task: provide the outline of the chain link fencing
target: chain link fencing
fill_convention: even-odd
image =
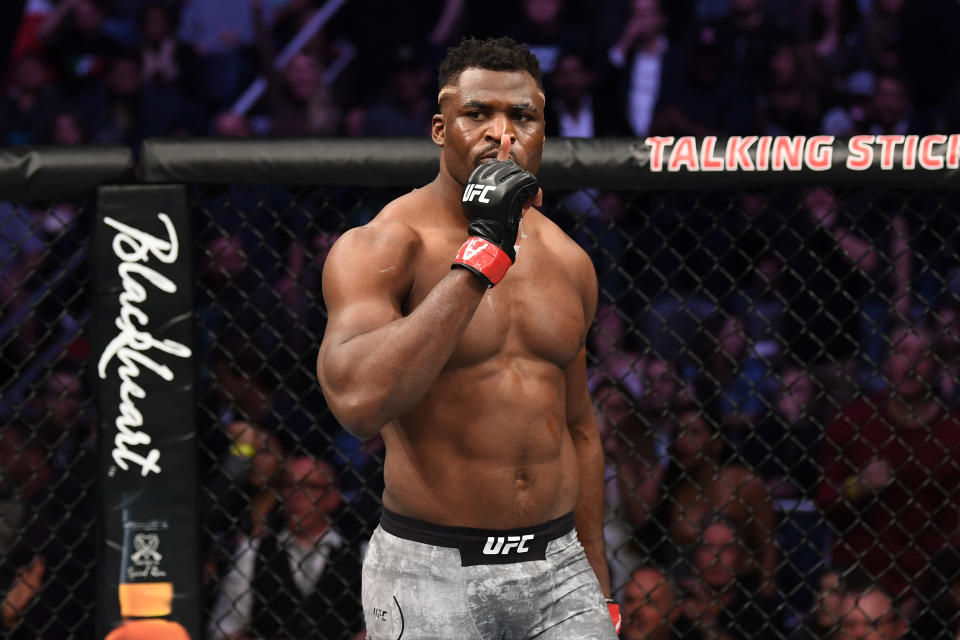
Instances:
[[[2,352],[2,435],[0,439],[0,563],[4,597],[0,619],[6,638],[49,638],[92,637],[97,539],[97,504],[95,500],[94,409],[87,371],[90,348],[84,330],[90,314],[87,235],[94,202],[90,197],[69,201],[49,203],[0,202],[0,348]]]
[[[960,265],[955,192],[841,188],[825,183],[821,187],[688,190],[548,189],[543,210],[589,253],[601,284],[597,319],[588,339],[591,388],[607,455],[605,534],[613,588],[625,611],[624,637],[769,638],[860,637],[861,628],[882,628],[891,639],[911,628],[921,638],[956,629],[960,557],[957,552],[960,422]],[[343,231],[366,222],[406,188],[195,183],[188,185],[195,226],[197,437],[200,453],[204,614],[208,637],[355,638],[363,629],[359,568],[366,541],[379,519],[383,450],[379,438],[362,443],[343,431],[327,408],[315,378],[315,356],[325,325],[320,276],[329,247]],[[4,626],[20,637],[90,637],[95,555],[87,544],[98,523],[85,457],[93,421],[83,328],[89,310],[84,269],[69,265],[84,260],[86,200],[65,225],[49,219],[59,208],[0,208],[4,243],[4,446]],[[332,526],[309,549],[290,540],[293,524],[327,518]],[[32,580],[43,584],[35,594],[16,586]]]

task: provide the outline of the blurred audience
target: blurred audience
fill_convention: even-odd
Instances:
[[[912,111],[905,81],[893,74],[878,75],[875,82],[873,99],[874,107],[874,123],[870,128],[869,133],[880,135],[904,135],[917,129],[911,123]]]
[[[49,82],[47,70],[41,57],[37,54],[26,54],[17,61],[11,73],[11,83],[0,103],[0,124],[5,132],[2,142],[7,145],[36,144],[44,141],[44,135],[49,129],[60,100],[55,84]]]
[[[773,402],[773,411],[754,428],[741,435],[741,454],[746,463],[764,478],[776,498],[811,499],[821,478],[821,472],[816,462],[823,433],[817,402],[821,394],[816,381],[808,370],[795,366],[784,366],[777,376],[777,389]]]
[[[39,29],[39,36],[43,41],[59,83],[70,95],[82,90],[88,90],[105,79],[110,59],[123,48],[104,28],[110,5],[106,0],[61,0],[47,16]]]
[[[837,536],[829,553],[839,572],[862,564],[876,585],[804,564],[796,579],[818,584],[819,600],[797,629],[797,638],[900,638],[914,609],[909,638],[956,637],[957,579],[952,537],[957,528],[955,451],[960,401],[959,304],[912,289],[915,275],[945,289],[957,263],[951,207],[934,231],[942,257],[919,243],[926,206],[913,197],[859,207],[851,194],[816,187],[799,193],[646,196],[589,189],[563,194],[554,206],[597,265],[602,295],[590,340],[591,380],[607,457],[607,542],[614,585],[625,598],[625,638],[765,638],[764,616],[777,625],[775,532],[790,518],[774,514],[775,498],[798,503],[814,495]],[[318,0],[32,0],[0,12],[11,35],[0,104],[0,144],[138,143],[150,136],[425,136],[435,105],[435,70],[443,49],[465,35],[511,35],[530,44],[545,74],[549,136],[904,134],[948,131],[957,114],[960,7],[949,0],[624,0],[596,5],[578,0],[493,0],[481,7],[461,0],[358,0],[345,7],[278,70],[273,59],[323,3]],[[313,383],[311,360],[326,320],[320,294],[323,259],[342,229],[315,224],[332,209],[355,212],[344,228],[376,213],[375,198],[346,189],[307,196],[269,185],[196,188],[197,209],[212,222],[198,240],[206,251],[198,288],[199,353],[203,356],[205,511],[211,558],[237,550],[217,605],[225,634],[308,637],[324,597],[357,598],[331,576],[355,576],[355,546],[376,519],[382,479],[382,440],[361,443],[338,428]],[[92,597],[91,484],[90,414],[80,374],[70,368],[53,371],[0,438],[0,551],[4,552],[2,624],[11,637],[63,636],[44,622],[56,615],[90,633],[81,600]],[[43,210],[0,204],[0,309],[4,318],[25,315],[14,337],[2,339],[4,379],[14,379],[51,338],[50,326],[89,304],[73,295],[74,279],[51,290],[44,281],[85,246],[88,225],[81,203],[56,203]],[[889,386],[879,395],[848,400],[877,386],[878,342],[893,345],[882,369]],[[251,105],[237,103],[260,69],[268,90]],[[887,330],[888,316],[905,322],[928,314],[933,326]],[[260,593],[287,595],[269,605],[240,593],[252,585]],[[271,626],[267,606],[283,612],[286,631]],[[677,348],[664,349],[654,329],[670,336]],[[217,585],[218,569],[212,562],[205,577]],[[33,309],[30,295],[45,292],[45,300]],[[704,413],[688,405],[694,398],[709,406]],[[234,550],[237,527],[246,534]]]
[[[696,539],[693,549],[693,573],[684,579],[682,611],[678,619],[678,626],[693,628],[701,638],[740,640],[780,640],[784,634],[775,597],[764,593],[764,580],[759,572],[751,568],[749,544],[738,523],[731,517],[714,513],[706,513],[698,525]]]
[[[331,135],[336,132],[339,123],[340,113],[322,79],[322,69],[319,62],[316,58],[303,54],[298,54],[293,57],[284,69],[282,75],[278,80],[276,89],[271,88],[271,134],[278,136],[306,136]]]
[[[193,89],[213,108],[224,108],[253,80],[256,38],[254,7],[259,5],[259,0],[184,0],[179,18],[178,37],[190,49],[195,61]]]
[[[579,0],[525,0],[516,7],[499,0],[484,13],[461,0],[418,0],[419,11],[406,11],[379,0],[368,0],[345,9],[304,44],[298,55],[278,74],[276,89],[238,115],[269,116],[274,125],[256,128],[261,135],[419,135],[432,108],[433,76],[443,49],[462,35],[509,35],[530,44],[546,76],[552,76],[548,106],[564,106],[547,122],[569,136],[756,134],[787,135],[814,133],[821,123],[838,136],[867,130],[859,100],[868,91],[878,106],[870,128],[887,133],[926,132],[948,117],[951,95],[960,67],[951,60],[958,46],[948,34],[960,21],[960,10],[944,0],[910,4],[900,0],[808,0],[795,4],[774,0],[647,0],[622,0],[595,11]],[[148,128],[147,136],[207,132],[214,117],[236,102],[261,66],[269,79],[274,73],[257,60],[257,49],[280,50],[307,22],[318,4],[312,0],[35,0],[10,16],[21,21],[6,70],[11,81],[25,57],[41,61],[46,88],[65,102],[106,84],[115,58],[135,57],[142,87],[176,87],[182,101],[165,103],[191,112],[186,122],[171,115]],[[42,121],[46,99],[33,106],[29,88],[21,88],[18,107],[27,120],[0,119],[3,138],[13,144],[42,140],[48,129]],[[396,70],[372,49],[394,51],[416,50],[417,64]],[[371,27],[368,16],[377,14],[391,29]],[[136,144],[118,131],[108,141]],[[368,108],[386,109],[386,119]],[[929,68],[942,68],[942,78]]]
[[[722,312],[715,312],[703,320],[689,348],[689,360],[683,375],[693,387],[697,398],[720,420],[725,434],[738,447],[744,431],[752,428],[767,406],[771,383],[768,362],[753,352],[742,317]]]
[[[665,32],[667,21],[659,0],[634,0],[630,3],[631,11],[624,24],[622,32],[606,53],[610,66],[604,94],[616,96],[621,112],[630,124],[632,136],[645,136],[649,134],[651,124],[659,99],[664,79],[675,71],[670,65],[674,57],[667,57],[671,46]]]
[[[529,43],[532,53],[537,57],[543,74],[550,74],[554,72],[562,51],[569,48],[582,49],[588,42],[588,35],[581,25],[564,15],[566,6],[574,3],[569,0],[520,0],[520,10],[512,23],[506,25],[505,34],[520,42]]]
[[[630,128],[618,103],[611,100],[611,96],[603,89],[597,90],[597,73],[583,53],[571,50],[560,54],[553,72],[547,79],[553,91],[552,98],[547,104],[546,135],[553,136],[586,138],[630,135]]]
[[[220,590],[209,624],[209,634],[216,639],[251,637],[280,640],[288,637],[344,640],[360,630],[360,558],[358,549],[348,543],[334,527],[332,516],[341,504],[333,468],[325,461],[295,454],[286,460],[276,479],[283,511],[283,523],[281,529],[241,540],[230,569],[221,581]]]
[[[941,372],[937,391],[946,404],[953,409],[960,408],[960,301],[948,297],[937,305],[932,314],[932,328],[934,335],[938,336],[938,356],[941,363]]]
[[[605,522],[604,531],[612,585],[615,590],[628,581],[634,568],[648,559],[634,538],[633,532],[647,525],[653,509],[659,501],[660,486],[665,468],[656,459],[654,440],[648,423],[643,420],[637,409],[636,402],[628,388],[620,382],[603,381],[593,394],[598,416],[598,423],[607,459],[605,474]]]
[[[820,453],[824,475],[815,498],[837,533],[830,555],[838,568],[857,564],[874,576],[878,584],[899,601],[915,599],[928,562],[936,553],[950,544],[960,523],[957,491],[960,486],[960,467],[954,461],[960,440],[960,419],[942,406],[938,398],[930,393],[938,381],[939,367],[933,333],[921,326],[901,327],[890,333],[890,349],[884,366],[889,389],[882,395],[854,400],[828,428]]]
[[[79,363],[64,362],[47,374],[36,402],[38,415],[21,433],[26,438],[21,444],[25,451],[21,463],[30,465],[30,469],[13,469],[24,483],[25,495],[29,495],[29,517],[24,520],[19,540],[6,556],[6,561],[18,568],[8,585],[3,585],[4,598],[0,606],[0,623],[7,638],[55,640],[63,638],[68,628],[79,638],[93,638],[94,619],[88,615],[96,594],[97,538],[98,506],[94,489],[97,468],[93,434],[94,425],[90,410],[90,396],[83,383]]]
[[[790,636],[790,640],[831,640],[836,632],[838,624],[843,613],[844,597],[839,573],[831,569],[827,569],[820,573],[817,583],[817,597],[811,612],[800,623]]]
[[[725,54],[726,43],[721,41],[721,35],[715,26],[704,24],[697,28],[684,51],[684,58],[679,70],[664,77],[658,102],[650,126],[650,135],[682,136],[687,135],[699,136],[745,134],[751,131],[756,111],[756,95],[750,78],[736,74],[730,60]],[[743,41],[736,44],[748,47],[755,46],[751,42]],[[766,47],[766,43],[758,41],[757,46]]]
[[[861,18],[858,0],[812,0],[806,3],[806,9],[802,26],[802,34],[809,43],[818,62],[831,79],[839,81],[855,70],[863,68],[867,64],[864,40],[861,30]],[[836,91],[841,87],[834,85],[829,88]]]
[[[729,62],[733,72],[736,76],[744,79],[748,85],[754,88],[761,88],[766,71],[767,61],[771,59],[778,44],[784,40],[784,34],[778,25],[767,12],[763,0],[729,0],[730,12],[717,22],[717,36],[723,51],[723,57]]]
[[[635,570],[623,590],[622,603],[623,626],[620,637],[626,640],[672,640],[682,638],[692,639],[696,637],[692,628],[679,628],[677,623],[681,611],[674,588],[665,574],[655,567],[645,566]]]
[[[833,637],[837,640],[845,639],[870,640],[899,640],[904,637],[907,629],[906,621],[889,594],[882,588],[863,579],[853,581],[848,577],[845,581],[843,603],[841,607],[840,619]]]
[[[402,47],[396,54],[394,62],[394,72],[390,88],[386,96],[370,105],[363,113],[363,135],[368,136],[391,137],[400,136],[425,138],[429,135],[431,116],[436,110],[436,98],[432,91],[435,84],[431,71],[412,47]]]
[[[913,640],[956,640],[960,631],[960,548],[950,547],[936,554],[930,561],[923,587],[921,591],[917,614],[910,623],[910,631],[907,637]]]
[[[140,47],[142,82],[146,84],[155,83],[161,85],[178,84],[181,80],[181,71],[190,64],[186,48],[176,39],[175,18],[172,7],[168,3],[160,2],[150,2],[143,5],[139,12],[139,30],[142,37],[142,43]]]
[[[685,405],[675,409],[676,430],[669,466],[664,473],[659,500],[648,523],[636,532],[640,545],[655,563],[674,574],[683,576],[688,571],[684,558],[697,543],[702,519],[713,513],[730,517],[745,534],[744,542],[747,552],[745,567],[757,575],[764,593],[773,596],[777,585],[776,569],[779,561],[776,545],[776,516],[772,499],[766,484],[738,461],[726,461],[727,453],[724,440],[713,418],[695,405]]]
[[[763,79],[765,90],[760,98],[757,131],[765,135],[813,135],[818,133],[823,106],[823,89],[821,76],[807,46],[783,41],[771,52],[768,68],[764,70]]]

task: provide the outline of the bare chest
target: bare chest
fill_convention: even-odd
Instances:
[[[486,292],[448,364],[447,369],[468,367],[502,356],[536,359],[564,367],[572,361],[579,352],[587,331],[582,294],[565,266],[559,263],[548,248],[529,242],[521,246],[516,262],[501,282]],[[440,237],[428,243],[417,264],[415,283],[405,303],[404,313],[410,313],[419,305],[437,283],[450,272],[450,263],[460,244],[460,239]]]

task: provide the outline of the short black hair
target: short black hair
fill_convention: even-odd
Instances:
[[[541,90],[543,89],[542,73],[537,59],[527,45],[518,43],[510,37],[479,39],[468,37],[462,40],[458,46],[448,48],[447,53],[440,65],[438,75],[439,87],[442,88],[455,82],[462,71],[468,68],[478,68],[496,71],[525,71],[532,76]]]

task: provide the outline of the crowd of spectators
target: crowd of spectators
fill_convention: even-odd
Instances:
[[[548,134],[580,137],[660,135],[922,133],[954,128],[960,117],[956,31],[960,18],[955,4],[945,0],[806,0],[798,3],[779,0],[619,0],[595,5],[581,0],[491,0],[482,4],[453,0],[420,0],[415,7],[374,0],[348,1],[325,27],[279,66],[277,55],[322,3],[312,0],[34,0],[9,3],[5,18],[18,27],[0,59],[4,93],[0,108],[0,143],[9,144],[108,142],[136,146],[147,136],[248,135],[273,136],[424,136],[436,101],[435,70],[445,48],[464,36],[510,36],[530,44],[548,80]],[[267,89],[258,101],[239,100],[258,75],[267,79]]]
[[[600,277],[601,303],[590,339],[591,385],[607,454],[606,537],[614,588],[625,604],[625,638],[887,638],[956,638],[960,469],[954,459],[960,434],[960,256],[951,202],[891,192],[858,193],[816,188],[796,192],[639,194],[593,190],[547,195],[546,210],[591,254]],[[918,133],[952,131],[960,124],[959,7],[948,0],[628,0],[597,3],[573,0],[423,0],[417,4],[351,0],[280,69],[274,61],[322,3],[310,0],[28,0],[0,8],[0,27],[11,30],[0,104],[0,145],[105,142],[136,146],[149,136],[426,136],[436,97],[435,68],[445,49],[464,35],[509,35],[530,44],[546,75],[548,135],[579,137],[668,135]],[[344,229],[374,216],[385,195],[338,188],[304,192],[263,185],[192,189],[198,216],[197,319],[206,604],[211,637],[307,637],[321,623],[337,638],[362,638],[355,608],[363,543],[378,517],[383,442],[357,442],[330,417],[313,376],[313,359],[324,325],[319,276],[329,248]],[[56,342],[87,309],[74,262],[83,261],[89,210],[74,202],[33,209],[0,203],[0,311],[18,321],[15,339],[1,338],[4,373],[23,375],[22,364],[50,347],[66,351],[0,435],[0,578],[4,584],[0,623],[11,637],[62,637],[64,624],[91,638],[94,523],[91,391],[83,385],[84,339]],[[268,81],[259,100],[240,100],[258,74]]]

